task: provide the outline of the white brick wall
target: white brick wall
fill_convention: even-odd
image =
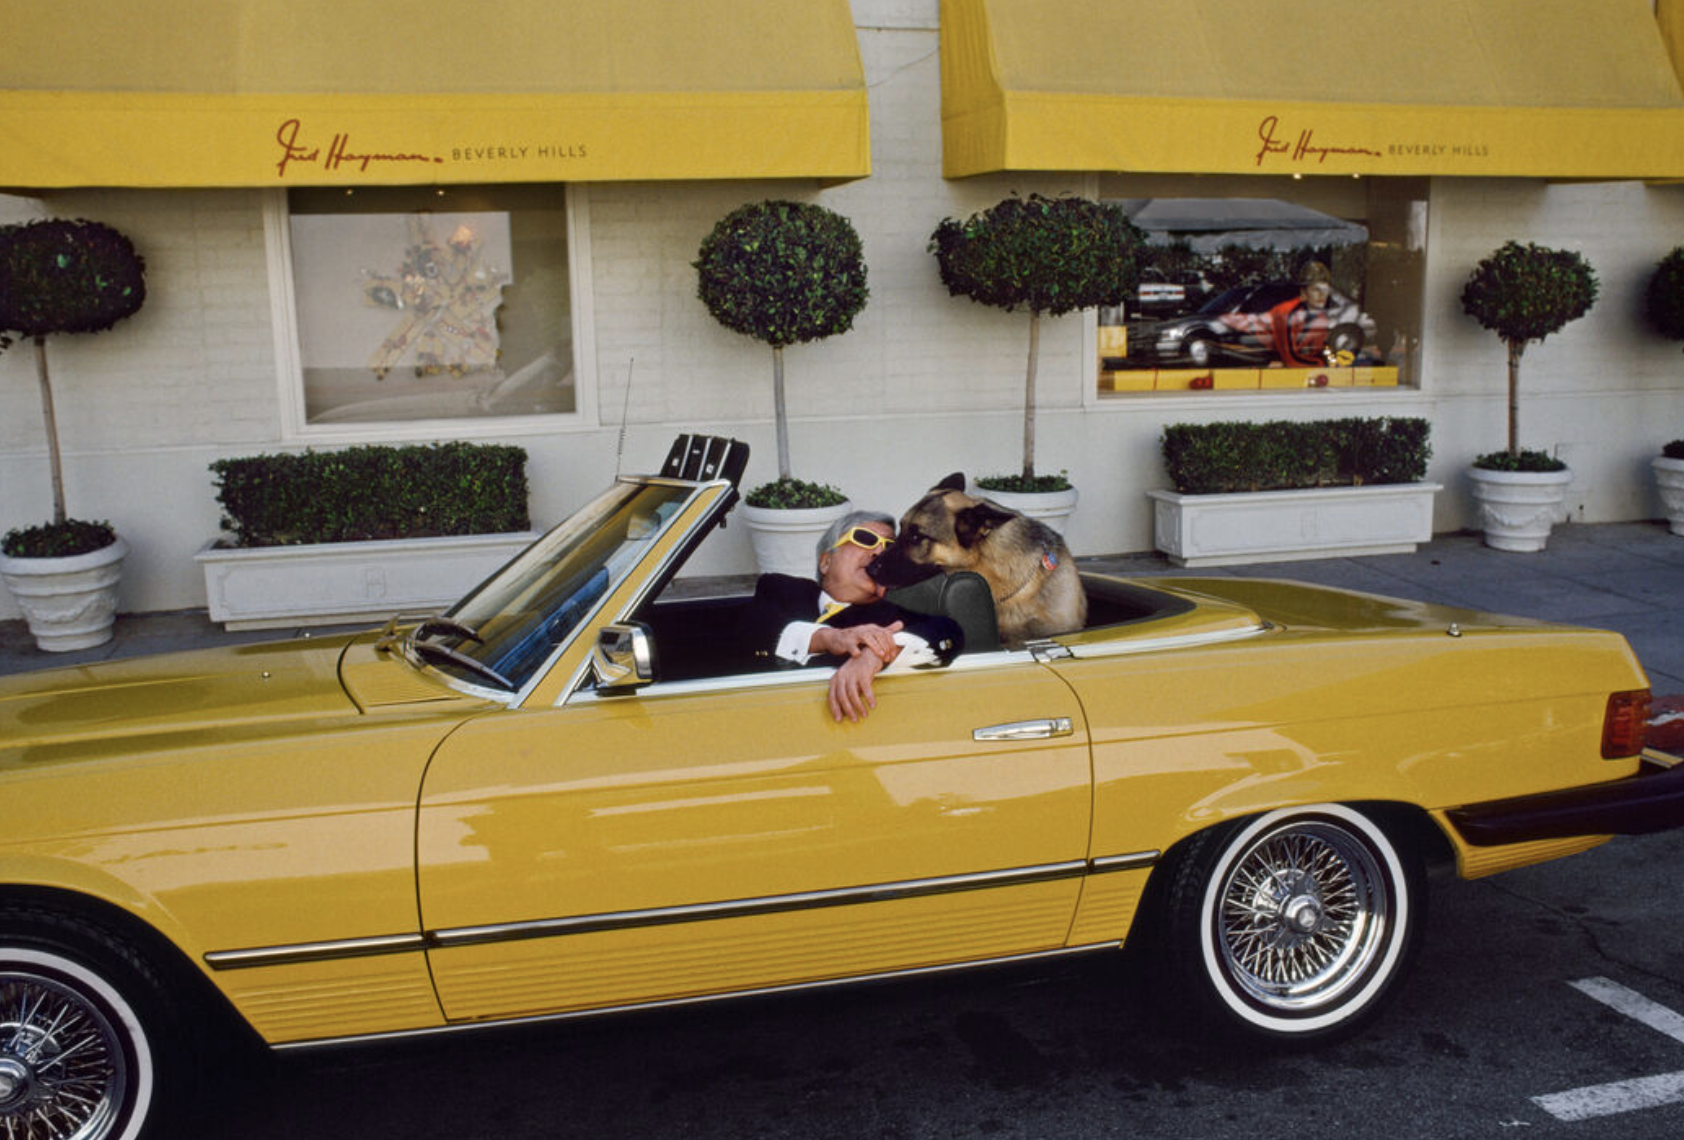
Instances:
[[[1524,353],[1521,368],[1521,445],[1559,453],[1576,471],[1568,507],[1582,521],[1657,517],[1661,510],[1651,484],[1648,461],[1667,440],[1684,436],[1684,366],[1677,343],[1658,338],[1643,322],[1640,297],[1656,262],[1684,239],[1684,196],[1674,187],[1647,187],[1637,183],[1552,185],[1521,180],[1436,180],[1433,189],[1433,232],[1427,285],[1426,356],[1423,384],[1435,423],[1435,476],[1457,490],[1462,466],[1474,455],[1506,446],[1507,387],[1505,350],[1498,339],[1460,311],[1459,293],[1474,265],[1510,238],[1580,251],[1599,274],[1599,299],[1589,314]],[[1462,496],[1441,495],[1437,525],[1442,529],[1471,524]]]
[[[827,189],[806,182],[601,184],[588,188],[596,356],[597,424],[505,436],[529,449],[534,523],[553,523],[602,486],[613,466],[622,408],[628,415],[625,467],[653,467],[675,430],[721,430],[752,443],[751,482],[775,474],[770,349],[718,326],[696,297],[692,259],[715,220],[740,203],[776,196],[816,201],[849,216],[864,237],[872,297],[850,333],[785,352],[796,474],[839,484],[859,502],[897,511],[948,471],[1007,472],[1018,465],[1027,320],[947,295],[925,246],[939,220],[984,209],[1009,193],[1089,193],[1093,182],[1080,175],[997,175],[951,183],[941,179],[937,0],[853,0],[872,111],[872,177]],[[1684,358],[1638,324],[1636,298],[1650,266],[1684,237],[1684,191],[1631,185],[1550,186],[1528,181],[1441,180],[1434,186],[1422,391],[1357,395],[1094,401],[1088,323],[1076,315],[1044,323],[1040,365],[1038,467],[1068,470],[1083,494],[1069,537],[1078,553],[1146,550],[1152,541],[1144,490],[1164,485],[1157,445],[1163,424],[1180,420],[1397,413],[1433,417],[1439,530],[1468,524],[1459,470],[1475,454],[1502,444],[1504,360],[1497,340],[1461,315],[1456,297],[1472,264],[1510,237],[1581,248],[1600,272],[1603,298],[1594,312],[1525,357],[1523,428],[1534,446],[1560,447],[1582,476],[1573,509],[1588,521],[1656,515],[1646,457],[1666,439],[1684,436]],[[72,511],[117,522],[134,548],[120,606],[126,611],[202,607],[205,598],[190,556],[217,528],[207,464],[217,457],[304,446],[282,437],[260,193],[135,191],[55,195],[44,207],[55,215],[96,217],[128,232],[149,262],[149,302],[135,318],[101,336],[55,339],[50,349]],[[0,530],[45,518],[50,504],[31,353],[22,345],[0,357]],[[752,564],[744,529],[734,525],[708,543],[693,565],[699,572],[744,571]],[[0,198],[0,224],[40,211],[32,200]],[[10,598],[0,594],[0,619],[17,616]]]

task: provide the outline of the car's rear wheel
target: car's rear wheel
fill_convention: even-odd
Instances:
[[[72,916],[25,907],[0,907],[0,1136],[10,1140],[135,1140],[156,1128],[162,1115],[164,1083],[174,1080],[173,1021],[157,976],[133,949],[114,935]]]
[[[1282,1041],[1324,1040],[1353,1032],[1380,1010],[1407,970],[1425,913],[1420,864],[1365,813],[1336,804],[1276,811],[1195,836],[1176,854],[1166,900],[1167,965],[1180,975],[1181,992],[1191,998],[1204,1025],[1224,1033]]]

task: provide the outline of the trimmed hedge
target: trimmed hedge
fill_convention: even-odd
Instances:
[[[127,236],[105,224],[86,220],[42,219],[0,228],[0,330],[13,331],[28,339],[63,333],[91,333],[105,331],[142,308],[146,295],[144,262]]]
[[[69,519],[62,523],[51,523],[9,530],[0,541],[0,553],[13,558],[62,558],[75,557],[105,548],[116,541],[116,533],[108,521],[92,521]]]
[[[1645,287],[1644,307],[1647,318],[1653,328],[1667,338],[1684,341],[1684,244],[1671,251],[1657,264]]]
[[[222,525],[241,547],[249,547],[512,532],[528,529],[526,453],[521,447],[454,442],[430,445],[352,447],[341,451],[266,455],[220,460],[210,464],[223,512]]]
[[[832,485],[815,483],[792,478],[782,478],[756,487],[748,493],[745,500],[748,505],[758,508],[787,510],[798,509],[821,509],[840,505],[847,501],[846,495]]]
[[[1422,481],[1431,452],[1428,421],[1423,418],[1376,417],[1302,422],[1226,422],[1167,425],[1161,443],[1167,471],[1178,492],[1185,494],[1205,494],[1310,488],[1328,486],[1407,483]]]
[[[702,243],[693,266],[698,272],[698,295],[713,316],[728,328],[777,348],[817,340],[848,331],[869,297],[862,241],[850,220],[820,205],[784,200],[745,204],[720,219]]]
[[[1539,449],[1523,449],[1514,452],[1497,451],[1480,455],[1473,461],[1472,466],[1480,469],[1512,473],[1546,473],[1567,470],[1567,463]]]
[[[1010,312],[1019,309],[1055,316],[1095,306],[1120,304],[1134,293],[1146,244],[1145,236],[1118,205],[1072,197],[1050,198],[1034,193],[1026,199],[1011,196],[962,222],[946,217],[932,234],[927,248],[937,259],[940,278],[951,294]]]

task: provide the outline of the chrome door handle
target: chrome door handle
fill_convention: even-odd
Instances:
[[[1071,735],[1073,731],[1072,719],[1068,717],[1055,718],[1004,723],[975,729],[972,738],[977,741],[1014,741],[1052,738]]]

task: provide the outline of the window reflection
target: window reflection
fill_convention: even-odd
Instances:
[[[298,189],[288,193],[293,276],[306,422],[313,424],[371,423],[568,413],[575,410],[565,198],[554,188],[507,187],[431,189],[395,187],[355,190]]]
[[[1128,393],[1412,386],[1417,383],[1426,215],[1425,185],[1416,180],[1367,179],[1311,184],[1269,182],[1279,196],[1214,195],[1200,179],[1117,177],[1102,186],[1102,196],[1122,207],[1149,240],[1137,294],[1124,305],[1099,310],[1098,374],[1101,393]],[[1214,180],[1224,189],[1254,189],[1238,180]]]

